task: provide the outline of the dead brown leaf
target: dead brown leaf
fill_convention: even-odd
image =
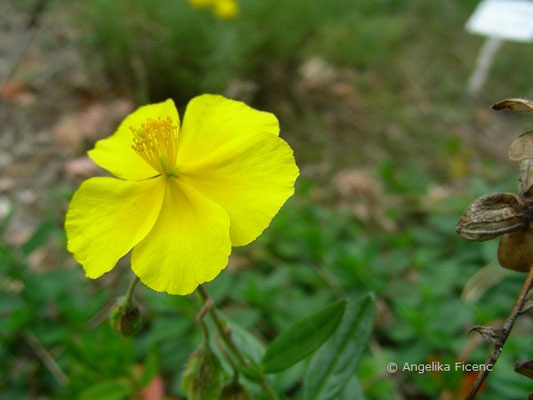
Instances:
[[[163,400],[165,397],[165,389],[163,380],[160,376],[156,376],[148,385],[148,386],[142,389],[139,394],[140,395],[140,399],[145,400]]]
[[[69,161],[65,164],[65,169],[68,174],[74,177],[86,178],[95,175],[101,169],[87,156],[83,156]]]
[[[128,99],[117,99],[112,101],[91,104],[82,110],[71,114],[67,114],[60,118],[52,129],[53,135],[58,144],[72,154],[81,154],[85,149],[87,142],[92,142],[109,135],[116,129],[116,125],[133,109],[133,103]]]

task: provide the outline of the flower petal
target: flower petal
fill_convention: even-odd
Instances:
[[[294,183],[299,173],[294,159],[292,150],[283,139],[268,133],[259,133],[235,139],[197,163],[178,169],[178,176],[186,183],[196,188],[202,193],[223,207],[230,217],[230,230],[232,245],[237,246],[248,244],[261,234],[286,200],[294,193]]]
[[[219,95],[211,95],[207,94],[193,98],[189,103],[186,109],[179,141],[178,152],[178,165],[184,165],[204,157],[221,146],[238,137],[265,132],[275,135],[279,135],[279,123],[273,114],[256,110],[239,101],[231,100]]]
[[[98,141],[93,149],[88,152],[89,157],[97,164],[119,178],[136,180],[149,178],[160,174],[145,161],[132,149],[133,137],[130,127],[138,128],[149,118],[153,119],[170,117],[174,123],[179,124],[179,116],[173,101],[169,99],[163,102],[139,107],[139,108],[127,116],[120,125],[115,133],[109,137]]]
[[[119,258],[126,254],[149,233],[158,217],[164,197],[165,187],[164,177],[141,181],[124,181],[112,178],[99,177],[90,179],[84,182],[74,194],[66,214],[65,227],[67,238],[67,247],[74,257],[84,268],[88,277],[97,278],[114,267]]]
[[[175,178],[168,178],[165,198],[160,215],[150,234],[133,249],[131,261],[132,269],[144,284],[154,290],[183,295],[191,293],[198,285],[214,279],[226,265],[231,249],[229,234],[229,218],[226,212],[217,204]]]

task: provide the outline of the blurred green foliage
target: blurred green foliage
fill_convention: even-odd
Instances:
[[[422,398],[431,398],[445,391],[457,394],[465,377],[464,372],[418,374],[401,372],[401,385],[383,375],[387,362],[405,363],[452,362],[468,347],[467,329],[474,324],[488,324],[507,315],[523,279],[521,274],[503,271],[501,280],[480,295],[476,302],[467,302],[461,295],[469,279],[487,263],[496,263],[494,241],[483,244],[466,242],[455,235],[454,225],[461,210],[475,193],[475,189],[463,197],[452,197],[424,212],[402,208],[393,210],[401,229],[383,232],[365,224],[340,207],[310,204],[309,197],[317,187],[305,178],[299,182],[298,195],[284,207],[271,226],[255,244],[235,251],[235,256],[228,270],[207,286],[208,291],[222,308],[232,325],[236,342],[249,354],[256,354],[259,362],[267,342],[299,319],[340,296],[356,296],[371,290],[378,295],[378,316],[371,341],[358,368],[359,386],[367,399],[396,399],[395,392],[415,393]],[[142,311],[141,331],[133,338],[122,338],[112,330],[106,317],[117,296],[125,292],[130,273],[123,266],[111,273],[113,284],[85,280],[81,268],[63,267],[44,272],[29,271],[26,260],[37,247],[62,232],[58,225],[45,222],[20,250],[3,244],[0,261],[2,289],[0,293],[1,337],[0,376],[2,399],[20,399],[26,396],[49,395],[53,398],[78,398],[127,399],[157,376],[163,377],[168,394],[181,395],[180,378],[187,359],[200,341],[200,331],[194,319],[200,305],[194,296],[171,296],[140,287],[135,295]],[[512,372],[512,364],[533,352],[533,347],[527,335],[521,334],[520,323],[511,336],[484,393],[484,399],[522,399],[532,387],[529,379]],[[308,363],[304,361],[272,379],[273,386],[297,399],[301,393],[301,377]],[[52,356],[69,379],[63,388],[28,342],[27,334],[33,334]],[[488,347],[479,345],[467,358],[469,362],[484,362]],[[391,190],[389,196],[397,195],[399,191]],[[477,183],[479,191],[488,190]]]
[[[276,0],[242,0],[240,17],[234,20],[222,21],[205,12],[189,7],[186,0],[118,0],[111,2],[104,0],[95,0],[90,3],[75,3],[80,25],[86,28],[85,46],[95,60],[103,64],[114,83],[148,90],[151,97],[173,97],[183,104],[196,94],[204,92],[223,92],[235,79],[250,79],[266,90],[269,82],[264,82],[270,68],[277,66],[293,74],[295,65],[314,55],[321,55],[336,65],[388,72],[382,77],[388,79],[398,73],[391,62],[396,56],[404,62],[408,59],[402,54],[404,50],[422,49],[439,58],[429,65],[420,65],[420,69],[442,68],[451,61],[446,59],[447,49],[436,49],[431,36],[461,24],[477,2],[473,0],[457,2],[444,7],[421,1],[397,0],[360,0],[356,1],[334,0],[323,2],[304,0],[293,0],[281,3]],[[414,34],[423,32],[414,43],[410,39]],[[438,20],[439,24],[424,24],[432,20]],[[448,32],[451,38],[459,36],[453,32]],[[430,77],[427,73],[418,78],[423,79]],[[437,78],[453,79],[454,75]],[[458,72],[455,67],[450,73]]]
[[[513,94],[532,95],[528,78],[533,55],[523,43],[506,43],[497,56],[479,103],[466,98],[466,82],[475,65],[477,52],[485,39],[469,34],[463,27],[479,0],[458,0],[444,3],[419,0],[331,0],[326,2],[307,0],[241,0],[239,18],[227,21],[219,20],[210,13],[190,7],[186,0],[95,0],[90,3],[72,2],[66,7],[75,21],[81,53],[91,61],[89,68],[105,72],[104,82],[95,79],[94,86],[135,96],[140,104],[169,97],[175,99],[181,114],[189,99],[201,93],[224,93],[241,98],[276,113],[280,119],[285,137],[296,151],[299,162],[322,163],[332,171],[352,164],[369,165],[388,157],[395,165],[416,156],[418,166],[429,170],[436,179],[456,178],[471,171],[470,159],[486,150],[472,135],[472,131],[487,131],[493,119],[478,109]],[[519,116],[512,116],[505,130],[518,133],[529,129]],[[324,62],[323,67],[310,73],[305,70],[316,59]],[[336,78],[332,82],[326,77],[332,72]],[[314,79],[319,81],[316,87],[311,86]]]

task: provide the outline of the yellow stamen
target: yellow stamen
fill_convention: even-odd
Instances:
[[[172,124],[172,119],[168,116],[166,119],[158,118],[157,120],[149,118],[138,128],[129,127],[133,134],[133,143],[132,148],[149,164],[156,170],[164,174],[170,174],[175,167],[177,154],[177,143],[178,127]]]

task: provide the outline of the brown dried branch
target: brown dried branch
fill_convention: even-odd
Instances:
[[[533,266],[532,266],[517,299],[509,315],[503,324],[500,330],[498,330],[501,334],[495,344],[485,364],[485,368],[480,372],[465,398],[465,400],[474,400],[481,386],[499,357],[503,349],[503,347],[516,320],[528,298],[528,294],[533,284]]]

